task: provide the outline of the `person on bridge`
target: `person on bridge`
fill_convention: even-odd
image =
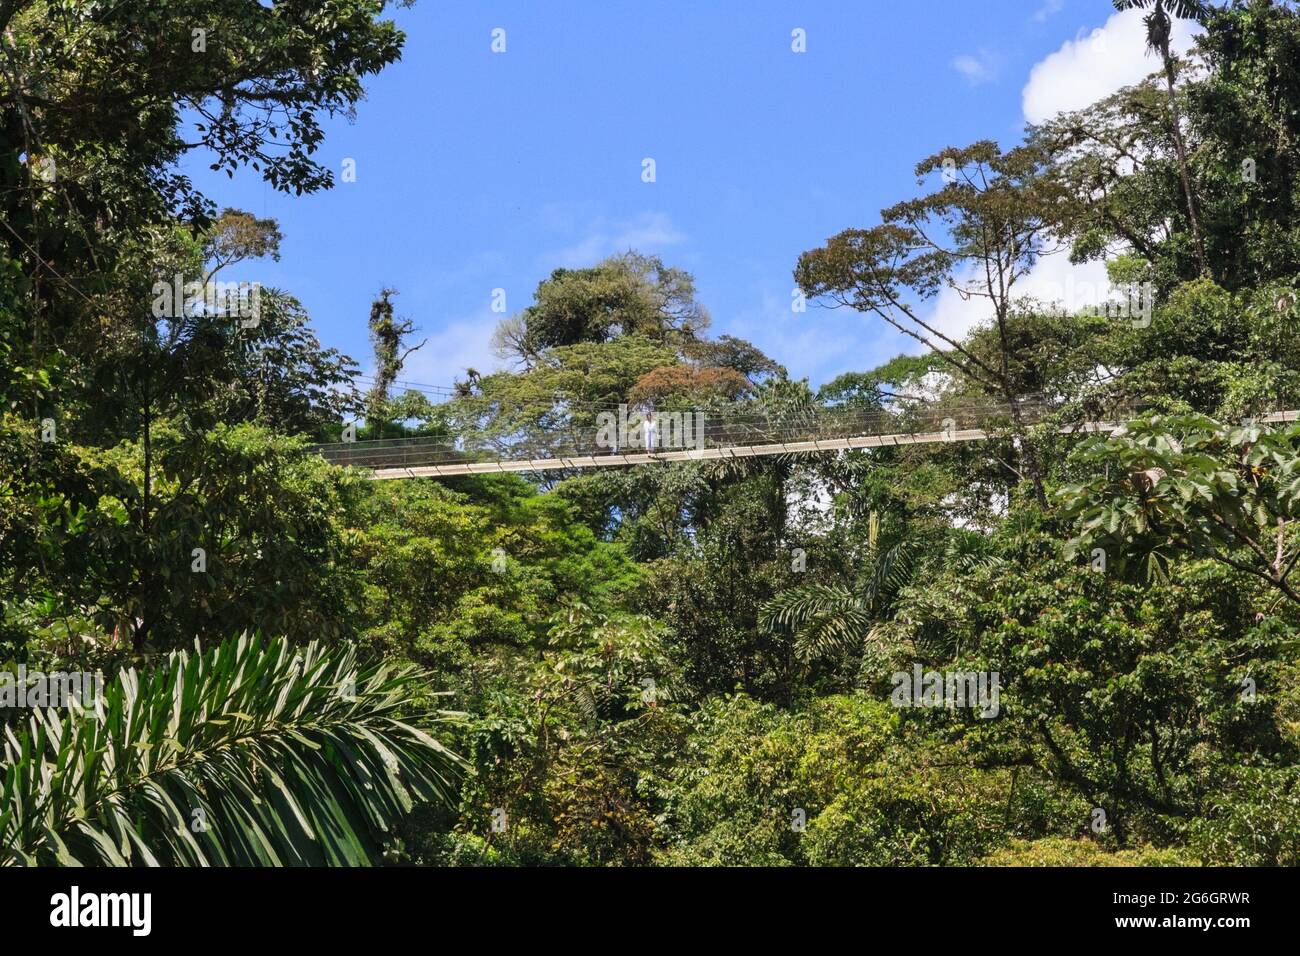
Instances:
[[[647,452],[652,452],[654,449],[657,429],[653,411],[649,411],[645,413],[643,421],[643,429],[644,447]]]

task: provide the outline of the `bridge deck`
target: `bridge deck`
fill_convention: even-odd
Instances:
[[[522,472],[538,472],[641,465],[664,462],[713,460],[951,442],[976,441],[1007,434],[1006,429],[996,430],[970,428],[950,431],[869,435],[844,438],[632,453],[565,456],[514,460],[464,461],[371,469],[369,477],[374,480]],[[1126,424],[1120,421],[1100,421],[1059,428],[1060,433],[1112,432]],[[1272,412],[1259,417],[1261,424],[1300,421],[1300,410]],[[363,450],[369,443],[359,442],[330,446],[341,451]],[[340,464],[347,464],[346,458],[341,454],[333,459]],[[331,459],[330,449],[321,449],[327,460]]]
[[[980,440],[992,434],[982,429],[966,429],[949,432],[903,433],[807,441],[621,454],[617,453],[597,455],[477,462],[467,462],[375,469],[370,477],[375,480],[458,475],[579,469],[641,465],[661,462],[714,460],[920,444]],[[1091,431],[1113,431],[1120,423],[1090,423],[1080,430]]]

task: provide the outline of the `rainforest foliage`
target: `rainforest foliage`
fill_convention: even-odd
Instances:
[[[330,188],[333,174],[315,159],[323,118],[353,109],[368,78],[399,58],[403,40],[380,0],[255,4],[192,0],[106,5],[24,0],[0,3],[0,654],[9,671],[101,671],[108,677],[101,711],[5,710],[0,860],[22,863],[421,863],[451,865],[1123,865],[1300,864],[1300,424],[1266,417],[1300,403],[1300,12],[1280,1],[1154,5],[1203,22],[1192,63],[1171,57],[1153,13],[1151,79],[1026,131],[1022,142],[957,144],[918,161],[916,192],[806,252],[790,268],[810,308],[789,318],[815,328],[821,305],[857,310],[865,331],[905,330],[916,349],[814,388],[747,341],[710,333],[711,317],[688,272],[637,251],[550,274],[494,336],[505,370],[467,373],[449,400],[392,391],[415,330],[383,289],[370,316],[380,382],[360,385],[354,360],[322,346],[292,289],[263,289],[256,324],[201,307],[152,311],[156,281],[211,279],[242,259],[279,255],[280,227],[200,196],[176,165],[189,152],[293,194]],[[1001,436],[990,440],[578,472],[373,482],[312,452],[354,422],[367,435],[473,436],[480,447],[567,444],[618,403],[797,422],[834,408],[874,414],[903,431],[975,408],[1003,409]],[[1106,263],[1116,288],[1147,290],[1150,312],[1025,298],[1022,279],[1048,253]],[[995,707],[899,706],[899,679],[918,673],[997,675]],[[952,287],[984,307],[985,321],[958,337],[929,322],[933,297]],[[198,21],[235,43],[187,57]],[[1081,421],[1133,420],[1114,435],[1070,431]]]

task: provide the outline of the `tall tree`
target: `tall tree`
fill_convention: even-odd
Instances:
[[[1171,129],[1192,233],[1195,253],[1201,274],[1207,277],[1213,277],[1206,255],[1195,192],[1193,187],[1182,130],[1182,115],[1175,87],[1176,79],[1175,62],[1170,50],[1172,27],[1171,16],[1204,22],[1208,11],[1200,0],[1113,0],[1115,8],[1120,11],[1138,8],[1152,10],[1144,19],[1147,33],[1147,49],[1161,56],[1169,104]]]
[[[1041,255],[1055,251],[1057,241],[1051,227],[1058,186],[1041,176],[1043,158],[1038,151],[1023,147],[1004,152],[993,141],[981,141],[962,149],[950,149],[928,157],[916,166],[918,182],[941,169],[946,183],[937,191],[883,210],[883,224],[867,229],[849,229],[830,239],[825,246],[800,255],[794,278],[805,294],[875,315],[934,351],[953,371],[1006,402],[1021,445],[1025,473],[1041,506],[1047,503],[1037,451],[1028,435],[1013,367],[1013,308],[1021,281]],[[993,356],[985,356],[920,312],[918,305],[948,287],[964,299],[986,303],[998,345]]]
[[[584,269],[557,269],[537,286],[533,304],[501,323],[494,336],[494,344],[501,357],[510,358],[531,369],[548,349],[588,342],[604,342],[622,335],[637,334],[659,341],[680,344],[692,341],[710,325],[708,311],[696,300],[693,276],[683,270],[666,266],[660,258],[629,251]]]
[[[208,267],[203,277],[204,284],[210,281],[222,270],[231,265],[253,258],[269,257],[275,261],[280,260],[280,247],[283,237],[276,219],[258,218],[250,213],[227,207],[207,231],[203,241],[203,258]]]
[[[417,329],[412,319],[396,318],[392,298],[397,291],[386,287],[372,303],[369,324],[375,359],[374,379],[367,401],[369,425],[376,438],[387,417],[386,407],[392,386],[397,379],[409,355],[426,344],[427,339],[413,346],[405,346],[406,338]]]

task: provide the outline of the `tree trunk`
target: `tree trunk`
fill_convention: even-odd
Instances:
[[[1042,478],[1041,464],[1034,441],[1030,437],[1015,398],[1009,395],[1015,434],[1021,443],[1021,456],[1034,489],[1035,498],[1041,509],[1046,512],[1049,506]]]
[[[1035,498],[1041,510],[1046,513],[1049,506],[1042,478],[1041,463],[1034,443],[1028,433],[1010,377],[1009,355],[1011,348],[1007,331],[1007,322],[1009,310],[1009,291],[996,306],[1001,357],[1000,366],[1000,384],[1011,411],[1014,427],[1014,434],[1021,444],[1021,456],[1034,488]],[[999,273],[1003,271],[999,260]]]
[[[1181,131],[1181,112],[1178,106],[1175,89],[1175,78],[1172,58],[1166,41],[1161,46],[1167,92],[1171,113],[1171,125],[1182,186],[1185,194],[1191,230],[1193,235],[1194,247],[1201,275],[1212,280],[1213,276],[1207,261],[1195,198],[1189,174],[1186,152]]]

